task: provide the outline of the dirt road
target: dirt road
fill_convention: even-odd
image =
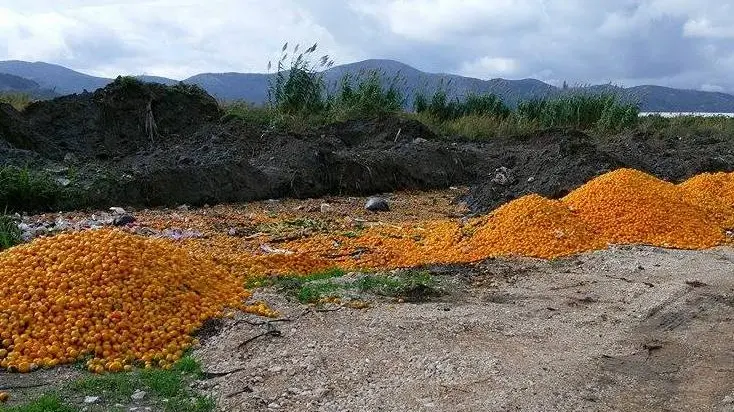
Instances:
[[[426,303],[399,303],[380,298],[367,309],[316,310],[265,290],[259,294],[289,319],[262,324],[264,318],[244,317],[229,320],[194,353],[211,375],[196,386],[216,397],[219,409],[231,411],[616,411],[734,411],[734,250],[729,247],[700,252],[631,247],[602,251],[560,261],[493,260],[471,268],[431,268],[445,294]]]

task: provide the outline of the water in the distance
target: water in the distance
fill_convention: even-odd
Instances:
[[[663,117],[693,116],[708,117],[714,117],[718,116],[729,117],[734,117],[734,113],[719,113],[697,112],[641,112],[639,116],[644,116],[659,115]]]

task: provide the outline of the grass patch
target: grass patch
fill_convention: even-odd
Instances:
[[[0,406],[0,412],[75,412],[79,410],[65,403],[59,395],[53,394],[48,394],[42,396],[27,404],[15,406]]]
[[[81,403],[86,396],[93,396],[101,398],[97,403],[83,406],[90,411],[128,410],[131,403],[135,406],[149,406],[155,410],[208,412],[214,410],[215,404],[213,399],[198,394],[189,389],[189,383],[202,376],[200,365],[193,357],[186,355],[169,370],[155,369],[140,369],[129,372],[87,376],[57,389],[56,393],[44,395],[27,404],[4,409],[0,407],[0,411],[34,412],[39,411],[63,412],[80,410],[80,406],[72,402]],[[146,392],[146,396],[141,401],[132,401],[131,396],[138,390]],[[121,403],[122,408],[113,406]]]
[[[665,117],[658,115],[648,115],[640,118],[639,123],[636,129],[641,132],[659,138],[670,139],[700,137],[729,137],[734,136],[734,118],[723,116],[685,116]]]
[[[9,104],[19,111],[23,110],[34,101],[29,94],[24,93],[20,93],[2,92],[0,95],[0,102]]]
[[[412,270],[393,275],[374,275],[370,274],[362,276],[353,281],[335,281],[335,278],[343,276],[345,272],[339,268],[304,276],[279,276],[256,279],[250,283],[247,287],[274,286],[286,293],[296,298],[302,303],[316,303],[325,298],[337,296],[347,292],[357,291],[370,293],[381,296],[400,297],[415,301],[422,300],[430,296],[436,296],[440,294],[436,288],[438,284],[429,271],[418,271]]]
[[[78,205],[82,205],[88,200],[73,186],[63,186],[52,176],[45,172],[12,166],[0,167],[0,207],[8,211],[19,212],[43,212],[60,208],[62,209],[73,208]]]
[[[0,214],[0,251],[22,243],[22,233],[16,221],[12,216],[5,214]]]
[[[416,297],[435,294],[435,289],[437,282],[428,271],[407,271],[409,272],[394,276],[382,275],[368,275],[360,279],[356,282],[356,286],[360,291],[373,293],[378,295],[398,297]]]
[[[327,295],[337,290],[336,285],[329,282],[324,282],[330,279],[343,276],[347,272],[338,268],[334,268],[307,275],[290,275],[263,277],[253,279],[246,283],[245,287],[250,288],[272,286],[285,293],[295,297],[302,303],[312,303]]]

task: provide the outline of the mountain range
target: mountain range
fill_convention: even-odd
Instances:
[[[332,67],[324,72],[324,79],[328,85],[337,85],[342,76],[348,73],[354,75],[373,70],[380,70],[386,79],[399,79],[399,86],[409,96],[419,90],[430,94],[441,86],[447,90],[450,97],[459,97],[471,92],[478,93],[496,93],[511,107],[519,101],[535,97],[546,97],[562,93],[564,89],[533,79],[509,80],[500,78],[485,80],[450,74],[424,72],[394,60],[380,60],[374,59]],[[0,91],[18,91],[27,93],[37,98],[47,98],[59,95],[93,91],[110,83],[113,79],[92,76],[58,65],[48,63],[11,60],[0,62]],[[658,112],[734,112],[734,95],[724,93],[672,88],[652,85],[646,85],[626,88],[609,85],[594,85],[572,88],[577,90],[596,91],[614,91],[623,98],[639,102],[643,111]],[[180,81],[184,83],[198,85],[220,100],[241,100],[260,105],[267,100],[267,87],[274,74],[229,72],[231,73],[201,73]],[[135,76],[141,80],[175,85],[179,80],[155,76]]]

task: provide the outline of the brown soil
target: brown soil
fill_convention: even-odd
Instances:
[[[734,411],[734,279],[732,275],[734,252],[731,248],[694,252],[633,247],[599,252],[560,261],[498,260],[467,268],[433,268],[448,294],[427,303],[399,303],[374,298],[370,308],[323,311],[295,303],[265,290],[258,295],[283,312],[285,318],[274,321],[247,316],[225,321],[217,335],[210,337],[196,353],[213,377],[198,384],[200,389],[216,396],[220,410],[255,411],[278,410],[289,411],[404,410],[427,411],[572,411]]]

